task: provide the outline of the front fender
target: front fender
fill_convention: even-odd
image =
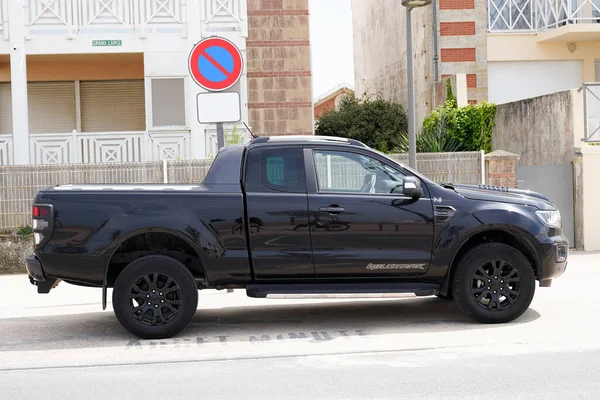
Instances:
[[[471,227],[464,235],[457,237],[444,249],[444,262],[447,267],[447,271],[440,290],[443,294],[447,294],[452,268],[458,256],[471,239],[487,232],[499,231],[511,236],[528,249],[534,258],[535,266],[539,268],[543,262],[540,255],[542,238],[548,237],[549,229],[535,215],[536,209],[532,207],[508,204],[501,204],[501,208],[496,204],[492,203],[485,205],[472,213],[473,219],[479,222]]]

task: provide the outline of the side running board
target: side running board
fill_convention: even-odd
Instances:
[[[289,299],[308,298],[388,298],[407,297],[407,295],[420,296],[429,296],[437,294],[439,290],[439,284],[417,283],[316,283],[306,283],[302,284],[251,284],[247,285],[247,296],[255,298],[285,298]]]

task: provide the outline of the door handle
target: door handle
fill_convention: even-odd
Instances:
[[[339,207],[333,207],[329,206],[331,207],[321,207],[320,210],[322,212],[326,212],[332,214],[337,214],[342,213],[346,211],[345,208]]]

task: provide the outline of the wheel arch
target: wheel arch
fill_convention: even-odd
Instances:
[[[446,295],[451,292],[451,283],[457,269],[457,265],[470,250],[483,243],[500,243],[508,245],[514,248],[524,255],[531,264],[536,278],[537,279],[542,266],[542,261],[538,253],[528,237],[529,234],[520,230],[515,230],[503,228],[491,228],[483,229],[471,235],[462,242],[453,256],[447,273],[440,288],[440,293]]]
[[[180,231],[166,228],[146,228],[133,230],[121,236],[110,252],[110,257],[105,266],[104,277],[102,287],[102,307],[106,310],[107,302],[107,290],[125,267],[124,262],[118,263],[116,258],[120,249],[129,244],[143,237],[162,235],[162,236],[173,239],[175,243],[182,244],[186,254],[194,257],[193,268],[182,262],[195,277],[206,279],[206,271],[201,254],[191,239]],[[134,247],[131,251],[140,253],[134,259],[140,258],[152,254],[161,254],[166,255],[156,249],[146,248],[138,248]],[[111,267],[119,269],[115,276],[115,271],[111,272]],[[173,258],[181,262],[177,257],[171,257]]]

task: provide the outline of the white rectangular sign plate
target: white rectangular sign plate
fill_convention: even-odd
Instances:
[[[198,121],[202,124],[227,123],[239,122],[241,119],[241,107],[240,94],[236,92],[216,93],[210,92],[208,93],[201,93],[197,95],[197,105]]]

